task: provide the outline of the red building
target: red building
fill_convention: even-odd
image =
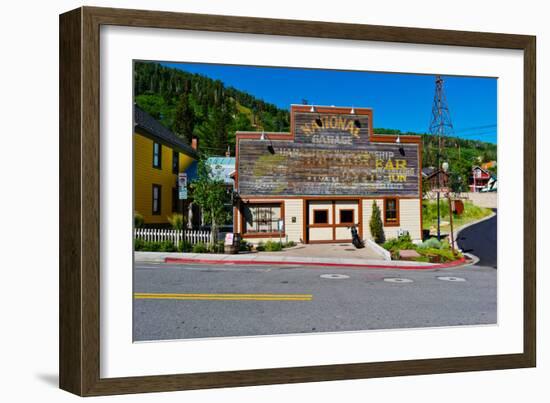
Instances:
[[[479,192],[487,186],[492,176],[490,172],[478,166],[474,166],[472,170],[472,174],[469,179],[469,186],[471,192]]]

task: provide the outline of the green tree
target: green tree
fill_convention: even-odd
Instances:
[[[230,131],[230,124],[233,122],[231,112],[226,104],[223,104],[210,110],[208,118],[204,123],[197,127],[197,133],[204,149],[211,154],[223,154],[227,148],[228,142],[228,134]]]
[[[204,219],[204,222],[211,225],[211,244],[214,245],[218,239],[219,226],[225,224],[228,218],[228,214],[223,204],[227,201],[228,197],[225,185],[223,181],[213,179],[210,168],[206,163],[206,158],[200,158],[198,165],[198,178],[194,181],[190,185],[194,202],[201,208],[201,213]]]
[[[180,96],[180,97],[176,107],[175,114],[175,118],[173,126],[173,130],[178,136],[187,141],[192,138],[195,125],[196,121],[196,117],[192,105],[190,104],[189,97],[187,91]]]
[[[380,209],[377,205],[376,201],[373,201],[372,208],[371,218],[370,219],[369,226],[372,237],[376,243],[381,244],[385,242],[385,236],[383,228],[383,224],[382,222]]]

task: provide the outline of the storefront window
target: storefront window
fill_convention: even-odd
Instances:
[[[397,198],[386,198],[384,202],[384,225],[398,225],[399,221],[398,218],[398,206],[397,202],[398,202]]]
[[[314,210],[314,224],[328,224],[328,210]]]
[[[340,210],[340,223],[343,224],[353,224],[354,222],[354,210],[348,209],[344,210]]]
[[[278,232],[278,222],[282,217],[282,203],[274,203],[272,204],[250,204],[245,207],[244,212],[244,233],[274,233]]]

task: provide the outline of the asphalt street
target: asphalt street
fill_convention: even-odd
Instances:
[[[491,267],[471,266],[456,269],[426,270],[404,270],[308,267],[296,266],[260,266],[165,264],[137,264],[134,273],[134,340],[138,341],[301,333],[354,331],[361,330],[495,324],[497,319],[496,271]]]
[[[497,268],[497,214],[491,218],[466,228],[460,232],[457,241],[460,248],[465,252],[473,254],[481,260],[478,263],[479,265]],[[495,208],[494,210],[495,214],[497,211]]]

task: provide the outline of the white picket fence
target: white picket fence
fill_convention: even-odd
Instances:
[[[182,230],[158,229],[136,228],[134,231],[134,239],[141,239],[147,241],[153,241],[157,242],[162,241],[172,241],[176,246],[183,240],[187,241],[192,245],[199,243],[209,243],[210,241],[211,231],[203,230]]]

